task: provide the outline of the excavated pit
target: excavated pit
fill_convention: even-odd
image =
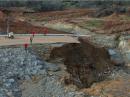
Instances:
[[[63,58],[64,64],[66,65],[67,69],[67,70],[70,74],[70,76],[69,78],[65,78],[65,83],[68,84],[74,84],[78,86],[80,88],[90,87],[94,82],[100,81],[105,79],[110,73],[113,67],[113,65],[110,59],[110,57],[107,48],[97,45],[94,44],[87,39],[85,38],[79,38],[80,43],[74,43],[64,44],[64,45],[60,47],[56,47],[51,51],[50,58],[51,59]]]

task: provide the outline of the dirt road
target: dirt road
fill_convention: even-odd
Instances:
[[[72,43],[76,43],[79,41],[75,38],[70,36],[35,36],[33,40],[33,43],[37,44],[38,42],[39,44],[46,43],[55,43],[59,42]],[[30,41],[30,36],[16,36],[15,39],[9,39],[4,37],[0,37],[0,46],[11,45],[16,45],[28,43],[29,45]]]

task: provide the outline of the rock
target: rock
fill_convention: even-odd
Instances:
[[[33,75],[37,74],[37,70],[33,69],[35,70],[31,70],[33,71],[31,72]]]
[[[4,62],[8,62],[10,60],[8,58],[4,58],[3,60]]]
[[[37,56],[29,52],[27,54],[23,48],[7,48],[5,49],[0,49],[0,57],[1,55],[0,59],[1,63],[0,61],[0,75],[3,77],[0,77],[0,81],[1,80],[3,79],[2,88],[7,90],[7,93],[9,97],[13,97],[12,95],[14,95],[14,97],[21,97],[20,95],[21,91],[19,88],[19,85],[18,80],[31,80],[31,76],[34,75],[40,74],[38,73],[42,68],[45,62],[41,63],[42,61],[38,59],[37,60]],[[4,91],[3,94],[4,95],[5,95]],[[13,92],[8,92],[11,91]]]
[[[116,52],[112,49],[108,49],[109,55],[111,55],[111,56],[116,54]]]
[[[45,62],[47,63],[45,63],[45,67],[48,71],[52,71],[55,72],[60,70],[60,67],[59,66],[55,64]]]
[[[128,42],[123,38],[125,37],[121,37],[119,44],[119,46],[118,47],[122,50],[126,50],[128,46]]]
[[[12,72],[8,72],[9,77],[10,76],[13,76]]]
[[[29,75],[25,75],[25,80],[31,80],[30,76]]]
[[[125,63],[128,64],[130,63],[130,48],[129,44],[130,46],[129,41],[129,36],[124,36],[120,37],[119,47],[118,48],[120,49],[124,59]]]
[[[39,80],[37,84],[33,84],[31,81],[31,83],[29,82],[28,84],[28,82],[21,86],[25,87],[25,91],[24,89],[22,97],[86,97],[84,93],[79,93],[73,89],[72,91],[69,87],[66,92],[65,89],[64,85],[60,82],[59,81],[59,77],[53,76],[47,76],[45,77],[44,77],[40,80]],[[74,88],[73,86],[72,88]]]
[[[114,65],[119,66],[124,66],[125,62],[123,57],[119,51],[112,49],[108,49],[108,50],[110,57],[111,60]]]
[[[11,83],[5,83],[6,88],[7,87],[10,87],[11,85]]]
[[[91,42],[95,44],[109,48],[114,48],[118,46],[118,41],[116,39],[117,36],[115,35],[109,35],[111,36],[104,35],[100,35],[96,34],[92,36],[91,37],[89,40]]]
[[[103,47],[104,46],[97,45],[94,43],[88,40],[87,38],[83,37],[81,38],[79,38],[80,43],[72,43],[66,44],[61,47],[57,47],[52,50],[50,57],[52,59],[59,58],[63,58],[64,60],[64,64],[66,65],[67,69],[67,70],[71,75],[71,76],[68,82],[76,84],[77,86],[81,88],[85,87],[89,87],[93,82],[102,80],[103,79],[104,79],[108,72],[109,67],[110,68],[113,68],[114,64],[111,63],[110,55],[109,54],[107,48]],[[99,75],[100,73],[100,77]]]
[[[47,74],[46,70],[41,70],[40,69],[39,74],[42,75],[46,76]]]
[[[53,64],[46,62],[45,62],[29,51],[28,52],[27,54],[24,49],[25,48],[4,48],[6,49],[0,48],[0,80],[2,81],[2,85],[0,85],[0,97],[41,97],[74,97],[72,96],[79,97],[86,97],[83,95],[78,94],[78,91],[70,89],[67,89],[67,92],[65,92],[65,86],[63,82],[60,82],[61,70],[60,72],[59,70],[61,69],[59,65]],[[3,60],[6,56],[7,60]],[[29,83],[27,84],[24,83]],[[25,84],[25,86],[24,85],[22,84]],[[9,56],[8,54],[9,52]]]
[[[7,92],[7,95],[10,97],[14,97],[12,93],[13,92]]]
[[[9,79],[8,82],[10,83],[14,83],[16,81],[13,79]]]

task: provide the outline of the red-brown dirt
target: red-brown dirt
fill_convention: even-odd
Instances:
[[[64,18],[62,19],[66,18],[70,18],[79,17],[87,15],[90,15],[96,11],[93,9],[72,9],[70,10],[58,11],[46,12],[32,13],[24,13],[24,16],[30,18],[30,17],[35,19],[36,18],[38,20],[48,20],[46,21],[53,20],[61,19]]]
[[[43,32],[45,27],[43,27],[35,26],[27,22],[27,21],[35,19],[33,20],[38,21],[47,21],[63,19],[68,18],[66,19],[70,18],[82,16],[90,14],[94,12],[94,10],[92,9],[74,9],[72,10],[59,11],[45,12],[30,13],[20,12],[10,12],[10,16],[12,17],[10,24],[10,31],[12,31],[16,33],[28,33],[34,31],[38,33],[39,33]],[[5,32],[6,30],[6,16],[1,10],[0,15],[0,32]],[[51,29],[48,29],[48,33],[65,33],[63,32]],[[17,18],[19,17],[22,17],[26,20],[22,21],[21,21]]]
[[[106,33],[112,33],[110,34],[114,33],[118,33],[130,31],[130,22],[128,21],[106,21],[103,29],[105,32]]]
[[[31,33],[33,31],[37,33],[43,33],[46,27],[41,27],[35,26],[31,24],[24,21],[14,21],[10,22],[10,31],[13,31],[15,33]],[[0,32],[6,32],[6,21],[4,20],[0,20]],[[46,29],[48,29],[48,33],[58,34],[59,33],[66,33],[64,32],[55,30],[48,28]]]
[[[52,59],[58,58],[62,58],[64,59],[64,63],[67,67],[67,70],[71,75],[69,79],[64,82],[68,83],[72,83],[75,84],[79,87],[81,88],[85,87],[89,87],[92,83],[96,81],[103,80],[107,74],[106,72],[109,72],[110,68],[114,66],[111,63],[109,55],[106,49],[106,48],[96,45],[90,42],[88,39],[84,38],[80,38],[79,41],[82,43],[74,43],[66,44],[61,47],[57,47],[52,50],[50,57]]]

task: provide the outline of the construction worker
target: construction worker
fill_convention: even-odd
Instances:
[[[36,32],[32,32],[32,36],[34,37],[35,33]]]
[[[25,42],[24,47],[26,52],[27,52],[28,44],[26,43]]]
[[[33,37],[35,36],[31,36],[30,39],[30,43],[32,46]]]
[[[44,28],[43,33],[44,31],[44,35],[46,35],[48,33],[48,29],[46,28]]]

